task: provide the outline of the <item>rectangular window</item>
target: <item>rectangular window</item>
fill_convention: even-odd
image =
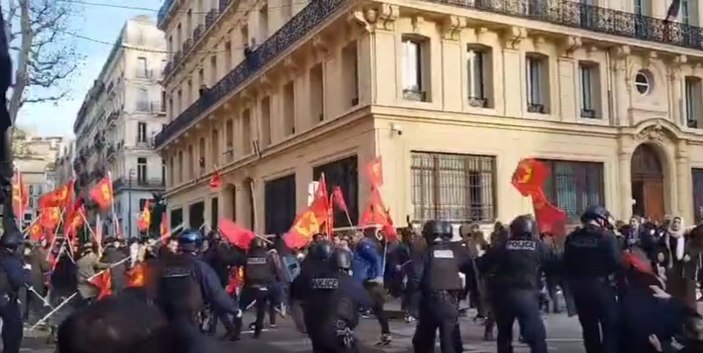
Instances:
[[[469,105],[473,107],[489,107],[490,101],[489,99],[491,94],[492,60],[491,50],[483,46],[469,45],[467,48],[467,71],[468,93]]]
[[[416,38],[403,38],[402,64],[403,72],[403,94],[405,99],[419,101],[426,101],[426,96],[425,87],[423,83],[424,77],[424,64],[423,60],[424,50],[424,41]]]
[[[265,192],[264,208],[265,218],[265,234],[281,234],[287,232],[294,221],[296,214],[296,181],[295,174],[286,176],[265,182],[264,190]]]
[[[182,183],[183,181],[183,170],[185,170],[185,165],[183,165],[183,151],[178,151],[178,179],[176,182],[176,184]]]
[[[206,163],[206,147],[205,138],[201,137],[199,140],[198,151],[198,165],[200,173],[198,174],[202,175],[205,173],[206,167],[205,169]]]
[[[137,143],[146,143],[147,141],[147,124],[144,122],[138,122],[138,126]]]
[[[166,161],[165,159],[162,159],[162,167],[161,180],[161,184],[162,186],[165,185],[166,181],[166,172],[167,168]]]
[[[147,183],[147,158],[143,157],[139,157],[137,163],[137,180],[138,184],[142,185],[146,185]]]
[[[547,71],[547,60],[543,56],[528,56],[526,61],[527,73],[527,99],[528,105],[527,110],[531,113],[546,113],[546,85],[548,84]]]
[[[566,212],[570,222],[578,222],[580,215],[587,206],[595,204],[605,205],[604,190],[604,170],[603,163],[553,160],[541,160],[549,170],[549,177],[544,185],[545,195],[550,203]]]
[[[219,201],[218,197],[215,197],[211,199],[211,214],[210,223],[211,227],[215,227],[218,224],[219,220]]]
[[[598,118],[600,111],[599,107],[600,93],[600,74],[598,65],[594,63],[579,63],[581,95],[581,118]]]
[[[174,157],[170,157],[169,162],[168,181],[170,187],[174,186],[176,183],[174,178],[175,174],[175,168]]]
[[[496,158],[492,156],[449,154],[422,152],[411,152],[412,200],[414,211],[414,221],[423,222],[430,219],[440,219],[453,222],[491,222],[495,221],[496,207],[495,199],[496,187]]]
[[[270,146],[271,142],[271,99],[267,95],[261,102],[261,134],[262,132],[261,141],[262,147]]]
[[[210,59],[211,74],[211,78],[210,87],[214,86],[218,79],[218,75],[217,58],[214,54]]]
[[[695,224],[700,224],[703,220],[703,169],[698,169],[694,168],[692,171],[693,200],[693,212],[694,216]]]
[[[294,82],[290,82],[284,86],[283,91],[283,120],[284,136],[289,136],[295,134],[295,95]]]
[[[313,168],[313,180],[319,180],[323,172],[324,173],[328,189],[328,193],[331,193],[334,186],[339,186],[345,199],[352,224],[357,224],[359,213],[358,199],[359,187],[358,177],[359,173],[358,166],[358,157],[355,155],[330,162]],[[335,225],[348,224],[349,222],[345,213],[335,208],[333,221]]]
[[[268,27],[269,23],[268,18],[268,6],[263,6],[259,11],[259,34],[260,42],[264,42],[268,37],[269,33]]]
[[[211,142],[211,161],[213,165],[213,167],[217,166],[219,163],[220,150],[219,138],[219,134],[218,130],[212,130],[210,144]]]
[[[687,76],[685,79],[685,91],[686,125],[691,128],[699,128],[699,118],[701,114],[701,101],[703,98],[703,93],[701,90],[701,79],[697,77]]]
[[[188,164],[185,168],[185,174],[188,181],[194,177],[195,158],[193,149],[193,145],[188,145],[187,150],[187,158]]]
[[[140,77],[145,78],[149,77],[149,72],[148,68],[147,59],[146,57],[138,57],[137,59],[138,63],[137,68],[137,77]]]
[[[688,0],[681,0],[680,4],[681,22],[684,24],[689,25],[691,20],[689,2]]]
[[[242,151],[244,155],[249,155],[252,151],[252,142],[251,135],[252,137],[251,126],[251,110],[247,109],[242,114],[241,120],[242,126]]]
[[[225,53],[225,61],[224,66],[225,64],[225,69],[229,71],[232,67],[232,49],[231,42],[227,41],[224,46]]]
[[[323,77],[323,69],[322,64],[317,64],[311,68],[309,72],[310,86],[310,113],[314,124],[324,120],[324,90],[323,86],[324,82]]]
[[[342,54],[342,75],[344,76],[344,80],[346,97],[348,97],[348,107],[356,106],[359,102],[358,81],[358,57],[357,42],[353,41],[344,47]]]
[[[234,142],[233,132],[234,132],[233,124],[233,120],[229,119],[231,120],[227,120],[225,127],[225,132],[226,148],[227,162],[232,162],[234,155],[234,150],[233,146]]]

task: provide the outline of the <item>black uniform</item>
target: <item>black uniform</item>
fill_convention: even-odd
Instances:
[[[306,267],[308,272],[297,277],[292,284],[290,292],[291,299],[302,306],[305,329],[311,339],[314,353],[346,353],[359,352],[353,330],[358,325],[360,308],[371,306],[371,300],[368,294],[361,284],[353,279],[346,271],[339,271],[333,258],[330,262],[317,262],[320,266],[316,268]],[[343,261],[349,264],[348,270],[351,264],[352,255],[344,250],[339,250],[335,257],[344,257]]]
[[[614,234],[597,223],[605,220],[609,216],[604,208],[593,206],[586,210],[582,219],[586,223],[584,227],[573,232],[567,236],[563,258],[563,264],[568,284],[573,294],[576,310],[582,327],[584,343],[587,353],[613,353],[617,351],[617,338],[616,323],[617,315],[616,290],[612,284],[613,276],[622,266],[620,247]]]
[[[271,261],[265,248],[258,238],[253,240],[254,244],[247,255],[246,263],[244,267],[244,290],[252,300],[256,300],[256,320],[254,330],[254,337],[258,337],[262,332],[265,314],[269,303],[272,299],[272,295],[268,289],[276,280],[276,271],[275,264]]]
[[[419,318],[413,341],[415,352],[422,353],[434,352],[435,342],[435,332],[439,328],[441,352],[446,353],[454,353],[458,350],[456,336],[459,312],[458,307],[458,296],[463,287],[459,272],[471,265],[464,264],[462,260],[442,238],[446,238],[452,234],[452,228],[449,223],[440,221],[429,221],[423,227],[423,235],[430,244],[424,257],[422,271],[420,278],[419,288],[421,295],[419,307]]]
[[[513,351],[512,342],[513,321],[518,320],[521,334],[533,353],[547,353],[545,329],[540,315],[539,300],[539,279],[541,275],[541,269],[548,260],[547,252],[543,245],[536,237],[536,225],[530,216],[519,216],[511,224],[511,238],[493,251],[486,254],[486,266],[495,269],[494,278],[491,282],[491,296],[493,311],[498,330],[497,341],[498,353],[509,353]]]
[[[16,250],[22,241],[21,235],[13,233],[6,233],[0,240],[0,317],[2,320],[2,328],[3,352],[8,353],[19,353],[23,336],[23,326],[21,309],[18,300],[18,291],[25,286],[29,286],[29,279],[24,270],[22,261],[16,254]]]

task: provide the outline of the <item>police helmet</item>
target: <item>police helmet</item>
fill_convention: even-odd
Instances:
[[[351,252],[345,249],[337,249],[333,254],[332,259],[333,259],[332,263],[337,269],[344,270],[350,270],[352,266],[353,256]]]
[[[333,244],[326,240],[322,240],[313,244],[310,250],[310,255],[313,259],[325,261],[330,259],[333,253],[334,249]]]
[[[604,207],[600,205],[592,205],[587,207],[581,217],[581,221],[584,223],[587,223],[591,221],[596,221],[600,220],[606,222],[606,224],[610,222],[610,212]]]
[[[257,236],[252,239],[250,243],[250,249],[258,249],[265,248],[266,246],[265,241],[261,238]]]
[[[452,237],[453,231],[451,224],[445,221],[431,220],[426,222],[423,226],[422,233],[427,242],[431,242],[435,241],[439,239],[446,240]]]
[[[18,247],[24,243],[24,239],[21,233],[16,231],[7,231],[0,239],[0,246],[1,246],[7,249],[14,250],[18,248]]]
[[[510,224],[510,232],[511,236],[520,236],[527,235],[534,236],[536,233],[536,223],[532,216],[528,215],[520,215],[513,220]]]
[[[202,246],[203,241],[203,237],[201,233],[197,230],[187,229],[180,233],[177,239],[179,247],[180,248],[187,251],[194,251],[198,249]]]

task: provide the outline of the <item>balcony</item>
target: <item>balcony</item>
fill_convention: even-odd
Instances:
[[[234,91],[238,90],[242,84],[256,74],[267,64],[281,53],[303,37],[311,30],[320,24],[323,20],[327,19],[344,4],[345,0],[320,0],[311,3],[290,20],[278,31],[255,50],[251,54],[247,60],[241,63],[216,84],[208,90],[195,102],[169,124],[155,137],[156,146],[162,146],[167,140],[183,131],[189,124],[198,118],[205,111],[218,103],[220,99]]]
[[[113,181],[113,191],[117,193],[123,190],[162,190],[165,185],[164,181],[160,178],[135,178],[119,177]]]
[[[663,20],[566,0],[549,0],[425,0],[425,2],[447,5],[546,22],[571,28],[577,28],[601,33],[700,50],[703,46],[700,39],[703,38],[703,28],[677,23],[668,23]],[[254,50],[246,61],[241,63],[163,129],[156,137],[156,143],[159,148],[168,140],[178,135],[206,111],[218,104],[221,99],[240,89],[242,85],[258,73],[265,66],[325,20],[331,18],[333,14],[345,4],[345,0],[319,0],[309,4],[262,44]]]
[[[164,69],[163,74],[164,79],[172,73],[174,68],[178,67],[181,62],[185,59],[206,33],[215,23],[221,14],[222,14],[226,11],[228,6],[234,1],[232,0],[220,0],[217,8],[214,8],[208,11],[205,17],[205,23],[197,26],[193,31],[193,36],[184,42],[181,48],[182,50],[175,54],[172,61],[167,64],[168,69]]]

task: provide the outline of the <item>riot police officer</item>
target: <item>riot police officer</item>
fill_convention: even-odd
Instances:
[[[462,287],[462,282],[459,275],[460,271],[466,273],[467,266],[444,240],[450,239],[453,232],[452,227],[448,222],[432,220],[425,223],[422,232],[423,236],[429,245],[423,263],[419,286],[420,293],[419,316],[418,324],[413,339],[414,352],[423,353],[434,352],[436,330],[439,329],[439,339],[442,353],[453,353],[457,352],[456,327],[459,315],[458,304],[458,297]]]
[[[603,206],[593,205],[587,208],[581,217],[583,227],[573,232],[567,236],[564,247],[563,264],[568,284],[573,294],[574,302],[583,333],[584,345],[587,353],[613,353],[617,351],[616,324],[617,313],[616,298],[616,291],[612,284],[613,276],[621,267],[621,255],[618,242],[611,230],[610,214]]]
[[[536,223],[530,215],[522,215],[515,218],[510,225],[510,238],[493,251],[486,254],[486,266],[495,268],[491,300],[498,332],[496,341],[498,353],[509,353],[513,351],[512,343],[513,323],[517,319],[525,342],[529,345],[532,353],[547,353],[546,336],[545,328],[541,319],[539,305],[539,279],[541,275],[541,270],[549,260],[547,252],[542,243],[538,240]]]
[[[319,269],[308,276],[300,276],[294,280],[291,290],[291,300],[301,303],[303,310],[303,318],[305,329],[311,340],[314,352],[347,353],[359,352],[353,330],[358,325],[360,309],[369,307],[372,303],[368,294],[361,284],[352,278],[351,273],[353,254],[345,249],[338,249],[330,256],[326,245],[321,249],[317,249],[318,253],[323,256],[327,255],[327,259],[318,258]]]
[[[29,265],[23,265],[21,260],[17,254],[19,246],[24,242],[21,233],[17,232],[7,232],[0,239],[0,317],[3,323],[2,328],[3,352],[12,353],[19,353],[23,336],[23,328],[22,315],[18,298],[18,292],[24,286],[29,286],[28,278],[24,270],[30,268]]]
[[[232,340],[238,340],[241,329],[241,312],[231,297],[224,291],[214,270],[199,258],[199,250],[204,238],[199,232],[194,230],[185,230],[178,237],[178,253],[164,258],[158,277],[155,302],[162,310],[168,319],[185,334],[192,337],[199,337],[200,333],[197,326],[197,317],[206,302],[220,312],[225,312],[235,317],[235,326],[234,331],[229,333]],[[190,352],[197,352],[202,350],[197,346],[204,341],[194,339],[192,345],[185,349]]]
[[[247,292],[249,298],[256,301],[256,320],[254,326],[254,338],[258,338],[263,330],[263,324],[266,311],[272,298],[269,287],[277,281],[277,273],[275,264],[269,257],[264,240],[258,237],[252,240],[244,269],[244,291]]]

